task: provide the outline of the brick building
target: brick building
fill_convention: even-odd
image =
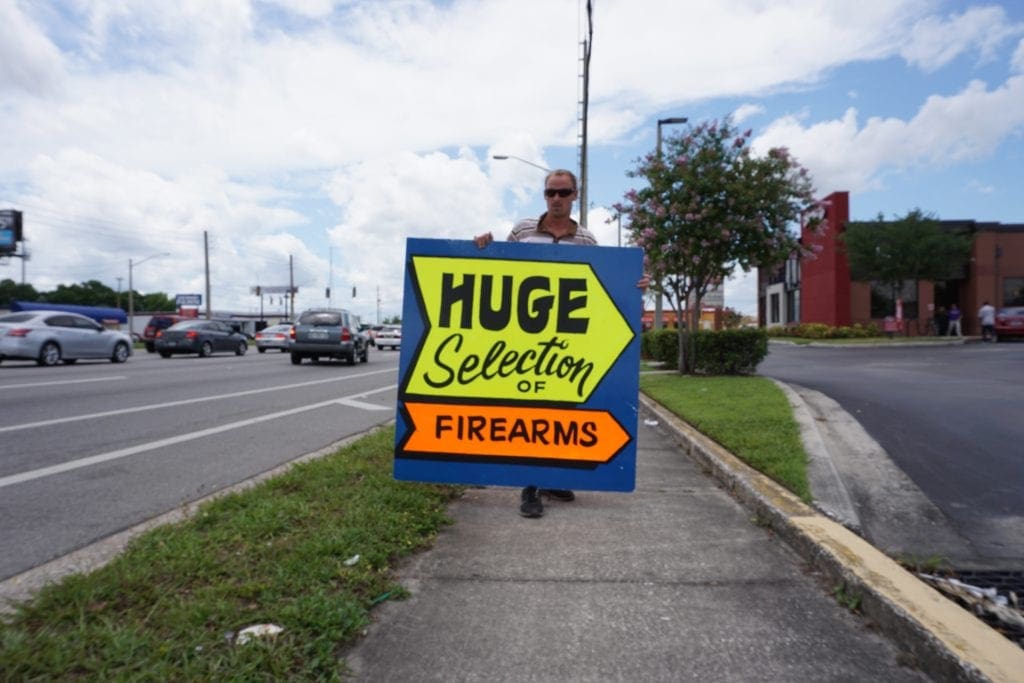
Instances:
[[[823,323],[833,326],[875,323],[881,327],[885,316],[893,310],[892,293],[869,282],[852,282],[849,264],[839,239],[849,221],[849,193],[836,191],[824,199],[823,228],[815,232],[804,228],[801,237],[802,243],[818,252],[816,258],[790,261],[775,270],[759,270],[759,324],[768,327],[805,322]],[[980,326],[975,313],[986,300],[998,309],[1004,306],[1024,306],[1024,224],[1007,224],[969,220],[943,220],[939,223],[948,229],[964,231],[973,236],[973,245],[960,277],[939,282],[907,282],[897,296],[901,300],[906,333],[913,335],[929,333],[928,323],[937,310],[947,310],[954,303],[964,312],[963,331],[964,335],[980,335]]]

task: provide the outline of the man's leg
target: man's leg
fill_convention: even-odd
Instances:
[[[532,518],[538,518],[543,516],[543,505],[540,495],[540,490],[534,486],[528,486],[523,489],[521,493],[521,499],[520,514],[525,517]]]

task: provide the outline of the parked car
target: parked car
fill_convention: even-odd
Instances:
[[[124,363],[132,352],[132,339],[127,333],[107,329],[90,318],[74,313],[55,311],[35,310],[13,313],[0,317],[0,361],[7,359],[20,359],[35,360],[39,366],[52,366],[62,361],[69,365],[80,359],[107,359],[115,363]]]
[[[173,314],[161,314],[152,316],[145,326],[142,336],[142,340],[147,352],[151,353],[155,351],[155,342],[160,333],[174,324],[185,319],[182,316]]]
[[[1024,336],[1024,307],[1005,307],[998,310],[995,317],[995,322],[994,329],[997,341],[1006,338],[1018,336]]]
[[[400,326],[396,325],[384,325],[381,330],[377,332],[375,339],[376,346],[381,349],[388,348],[396,350],[400,348],[402,335]]]
[[[224,322],[213,320],[190,319],[179,322],[162,331],[156,339],[155,344],[156,351],[165,358],[178,353],[197,354],[201,357],[207,357],[216,352],[232,352],[240,356],[245,354],[248,348],[248,337]]]
[[[359,322],[357,317],[346,310],[338,309],[310,309],[301,314],[292,328],[290,348],[292,364],[299,365],[306,357],[316,364],[321,358],[344,359],[351,365],[358,360],[364,363],[368,361],[369,337],[358,330]]]
[[[256,333],[255,338],[255,344],[258,352],[263,353],[268,349],[278,349],[282,352],[286,352],[289,350],[290,340],[291,324],[280,324],[268,327]]]

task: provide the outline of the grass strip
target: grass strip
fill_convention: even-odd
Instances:
[[[682,376],[675,373],[642,373],[640,377],[641,390],[750,465],[773,479],[809,503],[812,499],[807,477],[807,455],[803,448],[798,427],[792,416],[792,410],[783,392],[768,378],[741,376]]]
[[[73,575],[43,590],[0,621],[0,678],[7,680],[338,680],[343,672],[337,653],[362,632],[373,604],[405,595],[389,571],[396,559],[429,545],[440,528],[449,522],[445,508],[460,488],[393,481],[392,474],[394,428],[380,430],[329,456],[295,466],[288,472],[254,488],[210,501],[186,522],[162,527],[138,537],[115,561],[87,575]],[[285,628],[277,637],[236,645],[233,636],[246,626],[268,622]]]

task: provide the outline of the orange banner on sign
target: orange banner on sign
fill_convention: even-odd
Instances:
[[[412,421],[412,431],[403,449],[410,452],[491,457],[511,457],[544,460],[571,460],[595,464],[607,462],[630,440],[629,434],[609,412],[600,410],[539,408],[511,406],[475,406],[411,402],[404,405]]]

